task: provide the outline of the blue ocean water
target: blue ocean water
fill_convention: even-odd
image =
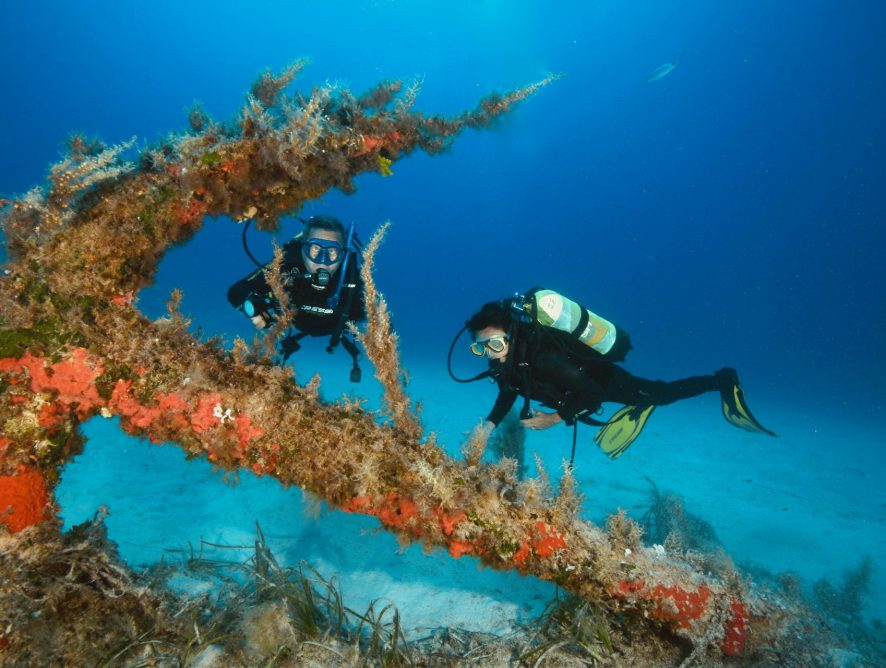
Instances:
[[[565,74],[490,130],[463,135],[443,156],[415,155],[393,164],[394,177],[359,176],[355,196],[332,193],[305,208],[356,222],[364,239],[387,218],[394,222],[378,260],[377,282],[391,304],[415,392],[425,398],[425,423],[455,452],[464,433],[487,412],[494,394],[489,386],[455,387],[444,371],[447,346],[466,317],[484,302],[542,283],[571,296],[629,330],[635,345],[626,367],[639,375],[666,378],[738,367],[754,412],[782,437],[774,441],[736,431],[722,421],[716,401],[700,399],[659,411],[640,441],[616,463],[593,451],[589,432],[577,459],[589,517],[598,520],[618,506],[640,508],[648,491],[646,476],[686,498],[688,506],[709,520],[739,562],[834,579],[866,553],[876,557],[869,615],[886,616],[884,450],[886,431],[886,284],[881,275],[886,213],[883,64],[886,60],[886,8],[863,2],[605,2],[447,2],[115,2],[96,2],[0,3],[5,35],[0,44],[0,197],[18,194],[40,183],[68,133],[78,131],[115,143],[136,136],[146,144],[186,126],[185,111],[196,99],[219,120],[233,117],[256,74],[308,56],[312,63],[296,85],[303,90],[330,81],[362,92],[381,79],[423,79],[417,107],[427,113],[459,113],[490,91],[506,91],[554,72]],[[198,538],[243,538],[257,519],[287,555],[317,558],[345,575],[373,569],[404,585],[425,579],[443,591],[466,563],[408,553],[409,568],[382,556],[397,550],[389,536],[360,533],[369,526],[335,512],[309,522],[301,518],[302,499],[246,477],[237,489],[183,463],[177,450],[157,448],[122,436],[109,421],[86,426],[93,442],[67,470],[59,493],[68,523],[80,522],[102,504],[111,505],[111,531],[126,556],[137,563]],[[226,287],[252,268],[240,247],[241,227],[217,219],[163,261],[154,287],[141,293],[140,308],[158,316],[172,287],[185,290],[184,309],[206,333],[249,336],[248,323],[225,302]],[[299,353],[298,377],[323,369],[327,396],[350,390],[377,401],[378,389],[369,378],[354,389],[347,383],[345,355],[328,358],[319,344]],[[571,433],[559,427],[527,440],[553,471],[567,453]],[[510,601],[524,615],[551,591],[540,583],[522,602],[508,599],[514,588],[490,575],[474,595]],[[253,233],[254,253],[270,256],[270,237]],[[159,525],[173,505],[189,509],[184,519]],[[647,81],[658,65],[678,63],[664,79]],[[337,548],[366,558],[335,562]],[[456,360],[461,370],[475,369],[466,353]],[[248,508],[232,527],[231,507]],[[133,499],[134,479],[145,496]],[[290,220],[281,239],[298,227]]]

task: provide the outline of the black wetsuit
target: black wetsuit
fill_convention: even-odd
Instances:
[[[334,295],[339,279],[338,273],[332,276],[328,285],[321,289],[314,286],[309,278],[305,276],[306,271],[302,258],[300,241],[292,240],[283,247],[284,254],[281,271],[287,281],[287,291],[291,307],[295,313],[293,327],[310,336],[328,336],[333,334],[338,326],[343,312],[347,321],[365,321],[366,314],[363,302],[363,285],[354,262],[349,262],[337,305],[329,305],[328,300]],[[277,306],[263,272],[269,265],[265,265],[229,287],[227,295],[229,302],[236,308],[240,308],[248,298],[253,304],[256,315],[262,315],[269,323],[273,318],[273,311]]]
[[[572,424],[577,416],[589,417],[598,410],[603,402],[614,402],[629,405],[663,405],[712,391],[720,391],[722,380],[715,375],[695,376],[670,382],[649,380],[635,376],[589,349],[586,353],[580,351],[582,344],[577,342],[573,345],[564,343],[559,333],[535,334],[523,326],[512,331],[507,360],[504,364],[492,362],[490,368],[499,388],[499,394],[489,415],[486,419],[496,425],[504,418],[519,396],[526,396],[554,409],[568,424]]]

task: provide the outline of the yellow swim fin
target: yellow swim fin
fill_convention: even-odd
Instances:
[[[740,386],[736,375],[731,385],[721,390],[722,410],[725,419],[733,425],[750,432],[766,434],[777,437],[775,433],[763,427],[753,415],[747,405],[742,388]]]
[[[620,456],[636,439],[640,434],[653,410],[655,405],[645,406],[626,406],[616,412],[596,434],[594,440],[609,457],[614,459]]]

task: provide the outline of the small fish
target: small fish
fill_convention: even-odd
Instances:
[[[656,68],[647,79],[648,83],[659,80],[670,74],[677,65],[679,61],[674,61],[662,65]]]

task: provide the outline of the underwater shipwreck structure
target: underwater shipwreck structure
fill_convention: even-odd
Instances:
[[[794,624],[800,612],[772,594],[761,594],[734,572],[709,573],[673,552],[642,546],[639,527],[621,513],[600,528],[578,518],[581,500],[568,470],[554,490],[545,477],[520,480],[513,461],[484,462],[484,442],[468,441],[462,459],[451,458],[423,429],[404,386],[385,301],[372,280],[373,260],[385,228],[367,244],[363,266],[369,321],[359,337],[384,389],[383,411],[375,415],[349,399],[326,404],[318,399],[317,379],[302,385],[272,359],[274,331],[252,342],[237,340],[229,351],[217,341],[195,340],[173,294],[168,316],[151,322],[134,305],[138,290],[149,284],[165,251],[192,238],[207,215],[254,221],[260,229],[275,230],[280,218],[333,188],[352,193],[356,174],[389,171],[391,163],[419,149],[432,154],[445,149],[464,129],[485,127],[552,79],[481,100],[477,108],[454,118],[429,117],[412,109],[417,88],[385,82],[361,96],[323,87],[304,97],[285,93],[302,64],[296,64],[279,75],[265,74],[254,85],[236,122],[218,123],[196,108],[189,115],[191,130],[142,151],[129,163],[133,143],[108,148],[79,136],[70,139],[68,156],[50,169],[47,185],[1,203],[0,219],[9,256],[0,285],[0,568],[21,581],[0,586],[0,662],[38,651],[36,625],[53,619],[69,640],[76,632],[64,618],[63,604],[25,583],[28,568],[53,563],[64,578],[81,571],[67,563],[52,491],[67,460],[87,447],[78,425],[95,416],[117,416],[124,431],[157,442],[171,442],[227,471],[246,469],[304,489],[346,512],[372,515],[399,539],[478,559],[487,566],[548,580],[622,621],[630,642],[651,647],[675,663],[691,658],[709,662],[752,663],[794,640]],[[129,614],[128,624],[98,633],[135,637],[144,632],[150,607],[114,587],[115,596],[96,596],[94,611],[109,618]],[[87,579],[97,591],[123,577],[108,561],[102,578]],[[42,629],[43,651],[55,647]]]

